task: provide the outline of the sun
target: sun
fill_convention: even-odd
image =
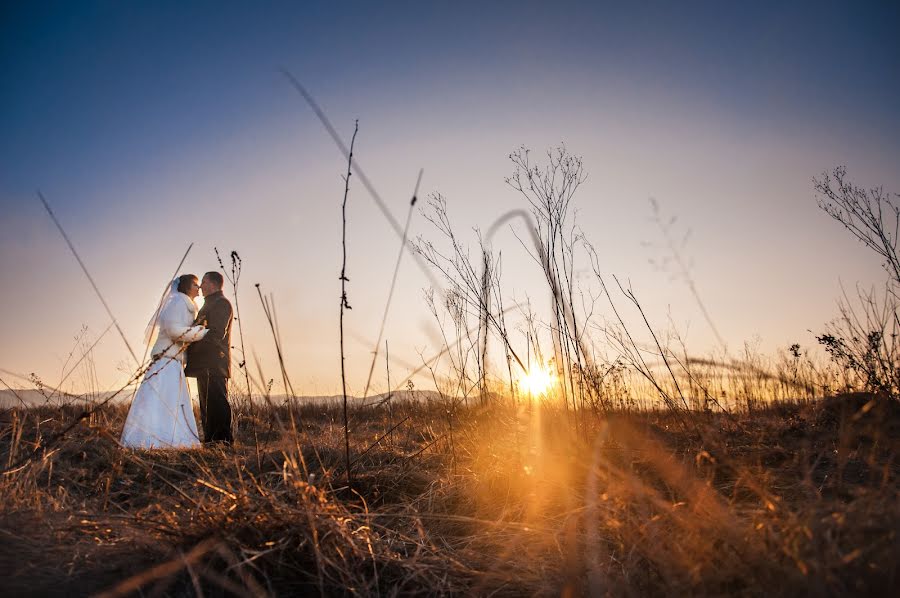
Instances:
[[[521,389],[531,395],[540,395],[544,394],[552,387],[556,380],[555,374],[547,368],[537,366],[528,371],[520,380]]]

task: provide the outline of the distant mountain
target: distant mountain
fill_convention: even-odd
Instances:
[[[48,389],[41,391],[34,389],[16,389],[12,391],[3,388],[0,392],[0,409],[5,409],[24,406],[28,407],[45,406],[58,406],[67,404],[100,401],[110,396],[112,392],[101,393],[97,395],[73,395],[66,393],[61,393]],[[123,399],[132,395],[123,393]],[[117,398],[113,400],[121,400]]]
[[[16,389],[12,391],[3,388],[0,392],[0,409],[7,409],[24,406],[29,407],[43,406],[47,405],[54,406],[84,402],[97,402],[107,398],[113,393],[109,392],[92,395],[73,395],[56,392],[48,389],[41,391],[34,389]],[[398,401],[422,401],[426,402],[440,400],[440,392],[429,390],[403,390],[392,393],[391,400]],[[299,403],[340,403],[343,399],[342,395],[327,395],[325,396],[298,396],[295,400]],[[348,401],[352,406],[369,405],[377,405],[385,401],[387,393],[377,394],[364,398],[348,396]],[[288,399],[287,395],[272,395],[269,400],[276,405],[284,403]],[[130,400],[131,390],[115,398],[113,402]],[[262,401],[262,397],[254,396],[254,401]]]

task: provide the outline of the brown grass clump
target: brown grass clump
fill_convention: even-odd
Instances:
[[[354,410],[354,488],[345,488],[343,425],[337,408],[309,405],[294,411],[297,433],[279,423],[291,420],[287,408],[244,405],[237,410],[237,446],[231,449],[137,452],[121,450],[114,441],[125,414],[123,406],[106,406],[54,447],[0,481],[0,586],[17,594],[293,595],[303,593],[377,595],[647,595],[651,594],[740,595],[879,595],[896,585],[900,552],[897,449],[900,418],[896,404],[861,394],[802,405],[782,403],[747,414],[632,412],[580,420],[577,433],[570,412],[540,404],[454,410],[452,418],[440,402],[394,404],[393,421],[405,421],[391,436],[370,447],[388,428],[384,409]],[[0,414],[0,460],[10,464],[77,415],[75,407],[6,410]]]

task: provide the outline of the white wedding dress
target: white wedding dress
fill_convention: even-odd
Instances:
[[[173,291],[154,320],[160,332],[151,352],[154,359],[134,397],[125,423],[121,439],[121,445],[128,448],[150,449],[159,448],[191,448],[201,446],[189,391],[183,367],[186,344],[200,340],[205,336],[207,329],[193,325],[198,310],[192,299],[183,293]]]

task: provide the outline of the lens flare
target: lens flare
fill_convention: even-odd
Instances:
[[[535,367],[520,379],[520,384],[523,391],[533,395],[540,395],[544,394],[554,385],[556,378],[555,374],[549,369],[541,367]]]

